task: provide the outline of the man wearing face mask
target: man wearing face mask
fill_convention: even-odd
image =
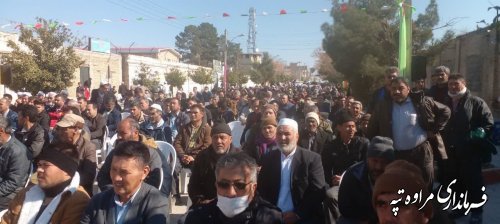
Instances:
[[[288,118],[282,118],[278,124],[277,140],[279,150],[274,150],[268,153],[262,160],[262,166],[259,175],[258,193],[264,198],[281,209],[283,213],[284,222],[288,224],[299,223],[323,223],[322,201],[325,197],[325,190],[326,186],[321,158],[319,154],[297,146],[298,137],[298,125],[296,121]]]
[[[448,82],[448,97],[445,98],[445,102],[451,109],[451,117],[443,132],[443,136],[444,142],[449,153],[448,165],[446,170],[448,170],[444,185],[455,178],[457,181],[455,187],[454,192],[461,193],[468,192],[466,200],[473,203],[481,202],[483,193],[480,189],[484,186],[481,172],[481,168],[483,156],[491,154],[486,149],[485,144],[492,131],[494,120],[491,112],[485,101],[477,96],[473,96],[467,88],[465,78],[461,75],[450,75]],[[471,209],[471,216],[470,223],[481,223],[482,219],[482,207]],[[453,214],[454,219],[465,214],[463,210],[456,210]]]
[[[195,161],[192,170],[192,174],[189,181],[188,188],[189,196],[194,205],[200,203],[205,204],[216,198],[217,194],[215,183],[215,166],[219,158],[227,154],[241,152],[240,148],[233,147],[232,143],[231,128],[225,123],[216,123],[211,132],[212,143],[210,147],[200,152]]]
[[[283,222],[281,211],[275,206],[261,198],[256,192],[257,184],[257,165],[254,159],[243,153],[235,153],[233,154],[228,154],[219,159],[215,167],[216,185],[217,198],[206,204],[194,205],[188,212],[185,222],[185,224],[196,224],[215,223],[219,224],[240,223],[278,224]]]

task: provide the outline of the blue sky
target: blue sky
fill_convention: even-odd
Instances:
[[[36,16],[69,23],[73,32],[79,36],[96,37],[110,41],[114,46],[127,47],[133,43],[133,47],[175,47],[175,36],[182,31],[185,26],[192,24],[197,25],[202,22],[209,22],[215,25],[221,34],[227,28],[229,39],[248,32],[248,18],[239,15],[247,13],[250,7],[255,7],[257,11],[257,48],[261,51],[267,51],[277,59],[287,62],[301,62],[309,66],[314,66],[313,50],[321,46],[323,35],[320,29],[321,24],[333,21],[328,13],[321,12],[322,9],[331,9],[331,2],[327,0],[84,0],[2,0],[0,11],[0,26],[13,21],[27,23],[33,23]],[[484,19],[490,23],[495,15],[493,10],[487,11],[488,7],[496,4],[500,5],[500,0],[437,0],[442,24],[455,18],[456,23],[451,28],[458,33],[464,33],[475,29],[477,21]],[[424,11],[430,0],[412,0],[417,13]],[[235,38],[234,42],[241,43],[242,50],[246,51],[246,36]],[[113,22],[100,22],[92,25],[91,20],[109,19]],[[14,32],[13,26],[0,28],[1,31]],[[277,15],[281,9],[285,9],[289,14],[281,16]],[[74,26],[75,21],[82,21],[86,24],[80,26]],[[435,32],[437,36],[441,36],[445,29],[440,29]],[[175,16],[178,20],[167,20],[166,16]],[[224,12],[229,13],[231,17],[221,18]],[[120,18],[127,18],[129,22],[121,22]],[[306,10],[310,13],[300,14],[300,10]],[[143,17],[144,21],[136,21],[137,17]],[[184,19],[190,16],[198,17],[193,19]],[[267,12],[268,16],[263,16],[262,12]]]

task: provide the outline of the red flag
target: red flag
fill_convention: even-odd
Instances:
[[[168,16],[167,19],[172,20],[177,18],[174,16]]]
[[[80,26],[84,24],[84,22],[82,21],[79,21],[75,22],[75,24],[76,25]]]
[[[343,13],[347,11],[348,8],[346,3],[342,3],[340,7],[341,12],[343,12]]]
[[[223,13],[223,17],[229,17],[231,15],[227,13]]]
[[[287,14],[287,11],[283,9],[280,10],[280,15],[284,15]]]
[[[42,28],[42,24],[40,23],[36,23],[34,27],[35,29],[39,29]]]

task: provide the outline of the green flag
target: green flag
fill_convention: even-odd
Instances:
[[[405,2],[405,0],[398,0],[400,20],[399,39],[399,58],[398,56],[399,61],[398,68],[399,66],[401,76],[409,80],[411,79],[411,69],[412,47],[412,18],[411,20],[412,9],[411,5]]]

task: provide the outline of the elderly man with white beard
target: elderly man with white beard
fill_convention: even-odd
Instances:
[[[296,121],[288,118],[283,118],[278,122],[277,140],[279,150],[274,150],[268,153],[262,160],[262,166],[259,174],[257,190],[262,197],[278,207],[282,210],[285,223],[323,223],[323,214],[321,204],[324,198],[326,186],[321,158],[319,154],[297,146],[297,142],[299,138],[298,129],[298,125]]]

